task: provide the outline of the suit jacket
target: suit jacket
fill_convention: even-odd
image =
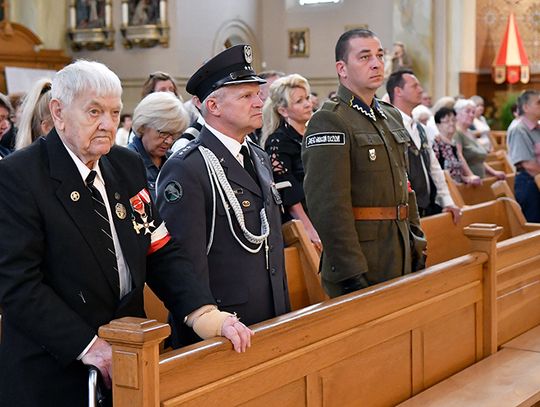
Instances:
[[[146,280],[179,320],[204,304],[214,303],[210,293],[195,279],[190,262],[180,253],[178,245],[167,236],[154,242],[154,234],[136,233],[132,220],[141,221],[129,201],[147,186],[143,164],[136,154],[124,148],[114,147],[99,162],[121,247],[132,277],[132,291],[119,300],[118,276],[109,272],[102,259],[100,235],[95,222],[90,192],[86,187],[77,168],[54,129],[47,137],[0,161],[0,302],[3,312],[2,339],[0,345],[0,406],[79,406],[87,403],[87,368],[76,359],[89,343],[101,325],[121,316],[144,316],[143,289]],[[150,220],[157,226],[162,222],[151,201],[145,208]]]
[[[236,312],[243,322],[249,325],[271,318],[289,311],[290,307],[284,265],[283,247],[279,209],[280,199],[274,184],[269,159],[265,152],[254,144],[250,143],[250,154],[259,178],[260,187],[227,149],[207,128],[203,127],[200,136],[183,149],[172,155],[161,169],[158,181],[157,205],[169,231],[187,251],[189,258],[193,261],[196,272],[209,287],[220,309],[231,312]],[[247,229],[256,235],[260,234],[261,224],[259,212],[264,206],[270,225],[268,264],[267,268],[264,247],[256,254],[249,253],[237,242],[231,233],[226,213],[230,213],[236,234],[245,245],[255,247],[244,238],[231,209],[225,209],[216,191],[216,213],[212,248],[207,256],[206,251],[212,228],[213,196],[206,165],[199,150],[199,144],[210,149],[220,161],[229,182],[241,204]],[[170,193],[171,189],[177,192],[172,199]],[[173,326],[173,340],[178,328]]]

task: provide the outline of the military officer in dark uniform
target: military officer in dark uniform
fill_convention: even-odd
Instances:
[[[400,113],[390,105],[378,100],[373,96],[384,80],[383,49],[379,40],[371,30],[355,29],[342,34],[336,45],[336,67],[340,82],[336,100],[326,102],[310,121],[303,142],[303,160],[306,173],[304,185],[308,208],[314,224],[322,240],[324,251],[322,257],[322,283],[328,294],[334,297],[409,273],[423,267],[423,251],[425,245],[419,225],[417,208],[414,193],[409,186],[406,173],[407,165],[406,161],[408,134],[404,127]]]
[[[280,215],[280,197],[274,184],[269,159],[265,152],[245,136],[262,125],[262,102],[259,96],[259,84],[265,82],[253,71],[251,46],[237,45],[222,52],[210,60],[189,79],[186,89],[202,101],[201,110],[205,123],[198,138],[171,156],[159,174],[157,199],[158,207],[170,232],[181,244],[194,264],[195,271],[208,284],[219,307],[225,311],[235,312],[247,326],[290,311],[284,262]]]

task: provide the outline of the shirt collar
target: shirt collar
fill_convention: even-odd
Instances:
[[[408,115],[402,111],[398,109],[402,117],[405,128],[408,129],[412,128],[415,122],[413,121],[412,117]]]
[[[214,128],[207,123],[205,125],[218,139],[229,151],[233,156],[233,157],[237,157],[239,155],[242,145],[247,145],[246,141],[242,144],[237,141],[231,137],[225,135]]]
[[[83,181],[86,182],[86,179],[91,171],[75,154],[62,140],[62,142],[68,153],[74,162],[81,176]],[[97,174],[96,177],[104,186],[105,183],[100,170],[99,165],[99,160],[96,161],[92,170],[96,171]]]
[[[530,121],[527,117],[523,116],[520,119],[524,125],[531,131],[535,129],[540,127],[538,123],[539,122],[534,122]]]

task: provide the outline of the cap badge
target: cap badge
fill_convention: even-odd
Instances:
[[[253,59],[252,50],[251,46],[247,45],[245,45],[244,48],[244,55],[245,61],[250,65]]]

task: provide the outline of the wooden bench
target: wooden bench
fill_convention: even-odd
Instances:
[[[502,347],[501,351],[438,384],[410,400],[400,404],[404,407],[422,406],[533,406],[540,402],[540,240],[540,232],[533,232],[496,243],[495,256],[491,257],[495,261],[497,300],[497,345]]]
[[[502,228],[493,226],[468,227],[467,232],[474,241],[474,252],[417,273],[311,306],[254,326],[256,333],[252,347],[246,354],[235,354],[226,339],[215,339],[159,355],[158,342],[169,334],[169,326],[153,321],[129,318],[114,321],[100,329],[100,335],[113,345],[114,394],[115,406],[154,406],[247,405],[336,406],[355,405],[359,399],[366,405],[395,405],[495,352],[497,348],[497,314],[494,260],[488,253],[495,253],[495,241]]]
[[[493,130],[489,132],[489,137],[494,150],[497,151],[503,150],[506,151],[507,149],[507,142],[506,144],[507,132],[505,131],[497,131]]]
[[[514,166],[511,162],[505,150],[499,150],[489,154],[486,158],[486,163],[496,170],[502,171],[506,174],[513,174],[516,170]]]
[[[499,181],[493,177],[484,178],[482,185],[475,186],[467,184],[459,184],[454,182],[450,177],[446,171],[445,172],[446,180],[450,194],[458,207],[463,207],[469,205],[473,205],[495,199],[496,197],[495,193],[493,192],[492,185]],[[513,195],[514,188],[515,174],[512,173],[507,175],[506,181]]]
[[[540,229],[540,224],[527,223],[518,204],[512,199],[503,197],[495,200],[462,208],[462,220],[455,226],[451,214],[445,213],[421,218],[421,225],[428,241],[427,254],[427,265],[433,265],[462,255],[471,251],[470,241],[463,233],[463,227],[476,223],[498,224],[504,228],[499,240],[500,241]]]

